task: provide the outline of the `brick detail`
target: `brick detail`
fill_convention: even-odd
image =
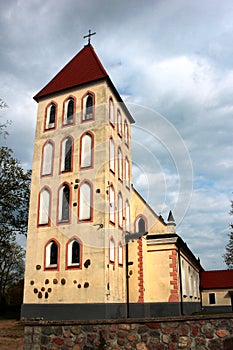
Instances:
[[[177,263],[177,253],[175,249],[174,248],[171,252],[170,256],[169,254],[169,259],[170,277],[170,286],[171,286],[169,299],[167,300],[170,302],[179,302],[178,286],[178,282]]]
[[[137,242],[138,244],[137,248],[138,262],[138,287],[139,287],[138,291],[139,293],[138,302],[144,302],[144,286],[143,269],[143,255],[142,250],[143,252],[142,245],[142,238],[139,238]]]

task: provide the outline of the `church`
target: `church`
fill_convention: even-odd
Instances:
[[[26,256],[26,264],[24,294],[21,317],[25,319],[66,320],[111,319],[141,317],[153,317],[186,315],[201,310],[200,286],[199,277],[203,267],[180,236],[176,234],[174,216],[171,211],[166,221],[152,209],[133,186],[132,171],[131,128],[135,121],[93,48],[89,35],[88,42],[78,53],[34,98],[38,105],[38,112],[35,136]]]

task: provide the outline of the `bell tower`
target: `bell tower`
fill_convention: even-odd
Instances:
[[[27,244],[24,301],[22,308],[22,318],[42,318],[46,320],[73,319],[104,318],[124,317],[126,312],[125,245],[125,234],[131,231],[130,209],[132,173],[131,148],[131,124],[135,122],[97,56],[90,42],[90,32],[87,44],[34,98],[38,105],[38,113],[35,138]]]

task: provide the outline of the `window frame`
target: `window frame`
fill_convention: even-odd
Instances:
[[[81,270],[82,268],[82,254],[83,246],[82,241],[76,236],[74,236],[70,238],[66,244],[66,269],[70,269]],[[69,246],[72,246],[74,242],[77,242],[79,245],[79,263],[72,263],[72,247]]]
[[[80,170],[85,169],[89,169],[94,167],[94,134],[89,130],[87,131],[81,135],[80,140],[80,157],[79,162]],[[91,157],[90,155],[91,160],[91,164],[86,166],[82,166],[83,154],[83,140],[85,136],[90,136],[91,140],[91,151],[90,149]]]
[[[94,92],[88,90],[83,96],[82,99],[82,104],[81,119],[81,123],[82,123],[95,120],[95,96]],[[92,114],[91,112],[92,117],[91,118],[87,118],[85,117],[86,115],[87,104],[87,100],[89,96],[92,96],[92,103],[93,101],[92,108]]]
[[[121,192],[119,190],[118,195],[118,227],[123,230],[123,197]],[[120,200],[121,198],[121,202]]]
[[[44,124],[44,130],[45,132],[53,130],[56,128],[57,118],[58,109],[58,105],[55,101],[51,100],[47,105],[45,109]],[[55,121],[53,123],[49,123],[49,120],[51,116],[50,114],[51,112],[51,108],[54,104],[55,108]],[[49,127],[50,124],[54,124],[53,125]]]
[[[123,181],[123,172],[124,174],[123,169],[123,153],[121,147],[118,147],[117,152],[117,157],[118,173],[118,181],[119,179],[122,183]]]
[[[111,96],[109,99],[109,122],[112,127],[115,128],[115,108],[114,104],[113,99]]]
[[[51,238],[46,244],[44,247],[44,270],[59,270],[60,268],[60,245],[58,241],[54,238]],[[48,262],[51,258],[51,247],[53,243],[56,244],[57,248],[57,263],[55,264],[50,264],[50,260],[48,264]]]
[[[39,227],[50,226],[51,224],[51,210],[52,194],[51,190],[48,186],[44,186],[40,191],[38,197],[38,209],[37,222],[37,226]],[[41,210],[42,200],[41,196],[43,191],[47,191],[49,195],[48,211],[47,214],[47,222],[43,223],[40,223]]]
[[[71,221],[72,209],[71,211],[72,196],[72,192],[71,187],[67,182],[63,182],[60,186],[58,190],[58,196],[57,213],[57,224],[69,224]],[[60,214],[61,216],[62,217],[62,207],[60,210],[60,204],[61,206],[60,200],[61,202],[60,191],[61,191],[63,187],[65,187],[69,188],[69,202],[68,206],[69,210],[69,218],[64,220],[61,218],[60,219]]]
[[[69,135],[67,135],[61,140],[60,147],[60,173],[65,173],[72,172],[73,170],[73,162],[74,148],[74,144],[73,137]],[[70,165],[70,169],[66,170],[66,154],[64,154],[65,150],[63,146],[63,145],[66,140],[70,140],[71,142],[71,156]]]
[[[118,244],[118,266],[123,267],[124,259],[123,249],[123,245],[121,241],[119,241]],[[121,256],[121,260],[120,258]]]
[[[81,183],[79,187],[78,194],[78,222],[82,222],[83,223],[88,222],[92,222],[93,220],[93,199],[94,201],[93,194],[93,185],[91,181],[86,179],[84,179]],[[90,217],[85,219],[81,219],[80,217],[81,203],[81,189],[84,184],[88,184],[90,189]]]
[[[111,264],[115,264],[116,255],[115,248],[115,241],[112,235],[109,240],[109,263]]]
[[[209,305],[216,305],[216,293],[212,292],[210,293],[208,293],[208,299]]]
[[[125,145],[129,148],[129,126],[126,120],[124,120],[124,141]]]
[[[122,138],[122,117],[121,113],[119,109],[117,109],[117,132],[119,137]]]
[[[116,166],[115,161],[116,163],[115,150],[115,143],[113,138],[112,135],[109,139],[109,170],[115,175]],[[111,150],[111,146],[112,144],[112,148]]]
[[[125,185],[128,190],[130,190],[130,163],[128,158],[126,155],[125,160]]]
[[[76,97],[72,95],[70,95],[64,100],[63,105],[62,121],[62,125],[63,127],[67,127],[75,124],[76,114]],[[72,122],[68,122],[68,107],[69,103],[72,99],[73,101],[73,115]]]
[[[44,143],[44,144],[42,148],[41,165],[41,177],[50,176],[54,175],[53,174],[54,166],[54,154],[55,150],[54,152],[55,147],[54,142],[50,139],[48,140]],[[45,163],[44,160],[45,162],[44,154],[45,156],[45,149],[48,144],[50,144],[52,146],[51,163],[51,172],[49,173],[45,173],[44,175],[43,171],[43,167]]]
[[[109,220],[110,224],[115,225],[116,221],[115,212],[115,189],[113,185],[114,184],[110,184],[109,189]],[[112,197],[111,199],[111,195],[113,195],[113,198]],[[113,201],[111,202],[112,198],[113,199]]]

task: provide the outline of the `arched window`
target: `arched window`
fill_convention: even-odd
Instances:
[[[109,164],[110,169],[114,174],[115,172],[115,147],[114,142],[112,138],[110,138],[109,141],[109,162],[110,166]]]
[[[93,136],[88,132],[81,137],[81,143],[80,147],[81,151],[81,157],[80,164],[81,168],[85,168],[93,166]]]
[[[92,218],[92,187],[90,183],[88,182],[83,182],[80,187],[79,192],[79,219],[80,221],[91,220]]]
[[[72,138],[70,137],[68,137],[62,141],[61,146],[61,172],[71,171],[72,169],[72,151],[73,145]]]
[[[188,274],[189,290],[189,296],[192,297],[193,295],[193,278],[190,266],[188,266]]]
[[[121,148],[119,146],[118,151],[118,176],[119,180],[121,180],[122,182],[123,178],[123,160]]]
[[[45,267],[48,268],[57,268],[58,266],[58,265],[59,247],[55,240],[52,240],[46,245],[45,250]]]
[[[38,224],[41,225],[48,225],[50,221],[50,203],[51,199],[50,196],[50,192],[48,188],[45,188],[41,190],[39,197],[39,215]]]
[[[122,119],[120,111],[118,109],[117,116],[117,128],[118,134],[121,138],[122,136]]]
[[[128,200],[126,200],[125,209],[125,214],[126,212],[125,219],[125,226],[126,232],[130,232],[130,209]]]
[[[74,122],[74,118],[75,106],[74,100],[73,98],[69,98],[65,103],[64,108],[64,119],[63,121],[64,125],[72,124]]]
[[[109,219],[111,223],[115,223],[115,194],[114,187],[111,185],[109,188]]]
[[[84,97],[83,102],[84,109],[83,114],[83,120],[88,120],[93,119],[94,115],[94,96],[90,93],[89,93]]]
[[[55,127],[56,117],[56,105],[53,103],[52,103],[47,107],[46,114],[46,118],[45,129],[51,129]]]
[[[109,120],[112,125],[113,127],[114,125],[115,120],[114,115],[114,104],[112,99],[110,97],[109,104]]]
[[[109,258],[110,262],[113,262],[111,263],[115,262],[115,243],[113,238],[111,238],[109,242]]]
[[[42,153],[42,166],[41,175],[43,176],[47,175],[51,175],[52,174],[53,162],[53,143],[49,141],[47,142],[46,142],[43,148]]]
[[[129,131],[127,122],[125,119],[124,126],[124,135],[125,143],[128,147],[129,145]]]
[[[67,247],[67,267],[80,267],[81,263],[81,245],[78,239],[74,238],[73,238],[68,242]]]
[[[139,217],[136,221],[136,232],[141,233],[145,233],[146,231],[146,223],[143,217]]]
[[[119,242],[118,247],[118,263],[119,265],[123,265],[123,247],[121,242]]]
[[[125,161],[125,184],[127,188],[130,188],[130,170],[128,158],[126,156]]]
[[[59,192],[59,196],[58,215],[58,221],[61,222],[66,222],[70,220],[70,189],[68,185],[66,184],[65,184],[60,188]]]
[[[121,194],[119,191],[118,196],[118,224],[121,229],[123,226],[123,199]]]

